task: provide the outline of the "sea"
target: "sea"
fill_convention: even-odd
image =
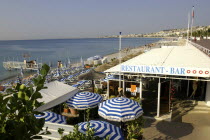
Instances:
[[[26,54],[31,57],[26,58],[27,61],[32,60],[36,60],[37,63],[45,63],[52,66],[52,67],[56,67],[57,61],[61,61],[66,64],[69,58],[72,63],[80,63],[81,59],[85,60],[90,57],[97,55],[105,56],[105,55],[118,52],[119,48],[119,38],[79,38],[77,39],[55,39],[33,40],[18,40],[0,41],[0,81],[4,80],[11,77],[14,77],[20,74],[20,70],[8,71],[3,68],[3,61],[24,61],[23,55]],[[122,48],[133,48],[156,42],[162,39],[160,38],[122,38]]]

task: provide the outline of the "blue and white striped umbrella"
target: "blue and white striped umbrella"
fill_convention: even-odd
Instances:
[[[116,97],[118,98],[113,98],[105,101],[101,103],[100,102],[98,113],[101,117],[106,118],[104,119],[120,122],[124,122],[132,120],[134,120],[139,117],[143,114],[143,110],[138,102],[135,101],[128,98],[122,97]]]
[[[75,84],[73,85],[72,86],[72,87],[76,87],[76,88],[80,86],[82,84]]]
[[[102,138],[107,138],[105,137],[109,136],[109,140],[123,140],[123,136],[120,128],[114,125],[104,121],[89,121],[90,127],[94,129],[95,133],[94,135],[99,137]],[[79,131],[84,134],[85,134],[85,133],[87,129],[88,122],[83,122],[78,124],[79,127]]]
[[[13,82],[16,84],[17,83],[21,84],[22,82],[21,78],[18,76],[17,75],[17,79]]]
[[[97,106],[98,106],[98,105],[102,100],[103,99],[101,95],[95,93],[87,92],[82,92],[78,93],[74,96],[65,102],[69,105],[67,106],[80,110],[84,110],[89,108],[93,108]]]
[[[64,116],[51,112],[44,112],[43,111],[44,115],[39,114],[41,115],[36,115],[34,116],[38,119],[43,118],[45,118],[45,121],[48,122],[57,123],[62,124],[66,124],[66,118]]]
[[[57,68],[57,70],[55,74],[52,76],[57,77],[61,76],[61,73],[59,68]]]

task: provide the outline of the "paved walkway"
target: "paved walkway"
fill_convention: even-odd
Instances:
[[[143,134],[145,139],[148,140],[210,140],[210,113],[196,113],[192,112],[194,113],[189,113],[183,116],[182,117],[181,122],[173,122],[161,121],[149,120],[147,119],[145,123],[144,133]]]
[[[193,41],[194,42],[208,49],[210,49],[210,40],[208,39],[202,39],[199,41],[195,41],[197,42]]]

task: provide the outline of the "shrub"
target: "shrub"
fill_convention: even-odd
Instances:
[[[142,138],[143,130],[143,128],[144,120],[142,116],[141,115],[138,119],[131,121],[126,122],[127,128],[127,138],[128,140],[133,139],[135,139]]]
[[[9,90],[8,88],[6,92],[10,94],[10,95],[4,97],[0,95],[0,139],[3,140],[8,140],[12,139],[19,140],[31,140],[37,138],[41,138],[40,136],[36,136],[42,129],[44,125],[45,121],[44,119],[36,119],[34,115],[37,114],[41,114],[38,112],[33,110],[35,109],[43,104],[43,103],[37,101],[37,99],[42,98],[41,94],[39,91],[44,88],[46,88],[44,86],[45,78],[49,70],[49,66],[45,65],[43,65],[41,70],[41,74],[37,78],[33,79],[34,83],[34,88],[32,85],[28,87],[27,87],[23,84],[18,84],[14,87],[10,89]]]
[[[103,89],[97,88],[93,89],[96,90],[94,92],[99,94],[103,94]]]
[[[115,95],[111,95],[109,99],[117,97]]]
[[[81,133],[78,129],[78,125],[75,125],[74,128],[73,132],[69,132],[69,134],[68,135],[64,135],[63,137],[63,133],[64,129],[59,128],[58,131],[58,132],[61,136],[62,137],[61,140],[101,140],[101,138],[97,136],[94,136],[95,131],[94,130],[93,128],[92,130],[88,124],[86,134]],[[103,140],[109,140],[109,137],[108,137]]]

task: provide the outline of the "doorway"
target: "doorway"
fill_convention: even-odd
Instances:
[[[160,115],[166,114],[170,112],[170,89],[171,81],[165,81],[161,83],[160,99]]]
[[[190,81],[189,85],[189,89],[188,98],[193,99],[191,100],[205,101],[206,87],[206,83],[208,82],[204,81]]]

